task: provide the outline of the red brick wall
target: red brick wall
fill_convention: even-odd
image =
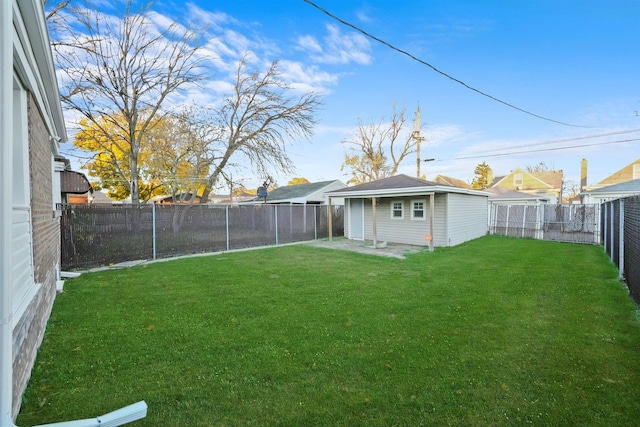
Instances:
[[[60,227],[59,218],[55,218],[53,212],[52,182],[52,152],[49,134],[37,105],[30,93],[28,97],[29,158],[34,267],[34,278],[40,289],[14,329],[13,398],[13,413],[15,417],[19,411],[22,395],[28,382],[38,349],[42,341],[47,322],[51,312],[56,293],[56,282],[58,278],[57,266],[60,259]]]

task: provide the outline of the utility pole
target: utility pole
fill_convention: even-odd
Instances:
[[[421,136],[421,111],[419,105],[413,123],[413,129],[411,137],[415,139],[417,143],[416,154],[417,152],[417,158],[416,162],[417,168],[417,178],[421,177],[420,163],[421,163],[420,157],[421,141],[425,139],[425,138]]]

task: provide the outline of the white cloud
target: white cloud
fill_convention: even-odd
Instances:
[[[282,78],[291,84],[293,88],[305,92],[310,91],[325,92],[328,86],[337,84],[338,76],[321,70],[315,66],[306,66],[299,62],[283,60],[279,63]]]
[[[362,35],[355,33],[343,34],[337,25],[329,24],[326,27],[328,34],[320,42],[314,37],[307,35],[298,38],[297,43],[298,49],[307,52],[312,60],[317,63],[324,64],[342,64],[355,63],[363,65],[371,64],[372,58],[370,54],[371,46],[368,40]]]

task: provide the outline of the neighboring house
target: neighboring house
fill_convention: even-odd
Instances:
[[[252,200],[244,203],[254,204],[259,203],[284,204],[328,204],[328,198],[327,193],[336,190],[342,189],[347,186],[339,180],[333,180],[331,181],[326,181],[311,183],[278,187],[268,192],[266,199],[257,197]],[[339,205],[343,203],[342,199],[334,199],[332,202],[333,205]]]
[[[627,165],[594,185],[586,185],[586,160],[582,161],[583,174],[585,183],[582,190],[588,192],[600,188],[635,180],[640,179],[640,159],[638,159]]]
[[[640,194],[640,179],[635,179],[633,180],[581,192],[580,194],[583,204],[599,204],[611,200],[632,196]]]
[[[201,197],[196,195],[194,201],[192,202],[193,193],[180,193],[175,195],[175,197],[170,195],[166,196],[159,196],[153,197],[150,201],[155,203],[164,204],[174,204],[174,199],[179,203],[185,203],[183,204],[193,203],[197,204],[201,203]]]
[[[86,176],[82,173],[71,170],[69,159],[57,155],[54,159],[54,171],[59,174],[59,179],[54,179],[54,193],[61,192],[61,203],[89,203],[93,194],[93,189]]]
[[[509,205],[518,204],[536,205],[550,202],[550,197],[546,196],[534,195],[522,192],[499,187],[489,187],[486,191],[491,193],[488,200],[490,205],[493,204],[505,204]]]
[[[56,286],[60,280],[60,212],[55,206],[62,201],[60,186],[60,174],[56,172],[55,158],[59,153],[59,143],[66,140],[66,132],[44,13],[41,0],[0,1],[0,252],[0,426],[11,425],[19,411],[23,392],[27,384],[50,314],[56,294]]]
[[[535,196],[539,196],[548,198],[550,203],[560,203],[563,183],[563,174],[562,170],[557,171],[537,172],[528,172],[517,168],[507,175],[496,177],[489,186],[488,190],[496,187],[508,190],[513,190],[529,194]]]
[[[345,234],[347,238],[355,240],[371,240],[375,243],[383,241],[434,247],[453,246],[486,235],[488,215],[488,199],[489,193],[481,191],[441,184],[403,175],[394,176],[335,191],[329,193],[330,198],[339,197],[344,198],[345,208]]]
[[[472,189],[472,186],[466,182],[460,179],[450,177],[442,175],[437,175],[434,180],[435,183],[449,185],[462,188]]]

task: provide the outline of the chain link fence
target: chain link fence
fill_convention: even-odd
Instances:
[[[601,212],[602,234],[602,242],[607,253],[620,272],[620,278],[625,280],[630,293],[636,303],[640,305],[640,196],[634,196],[610,201],[603,203]]]
[[[489,215],[489,233],[498,235],[577,243],[600,244],[600,205],[594,204],[585,205],[581,204],[562,205],[558,204],[523,205],[509,205],[491,204]]]
[[[214,252],[319,239],[329,236],[329,207],[325,205],[258,205],[224,206],[189,204],[161,205],[157,204],[123,205],[63,205],[61,221],[61,262],[63,270],[71,270],[108,265],[129,261],[161,258],[198,253]],[[332,236],[344,235],[344,211],[342,206],[333,206],[331,210],[333,231]]]

